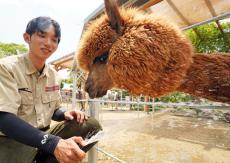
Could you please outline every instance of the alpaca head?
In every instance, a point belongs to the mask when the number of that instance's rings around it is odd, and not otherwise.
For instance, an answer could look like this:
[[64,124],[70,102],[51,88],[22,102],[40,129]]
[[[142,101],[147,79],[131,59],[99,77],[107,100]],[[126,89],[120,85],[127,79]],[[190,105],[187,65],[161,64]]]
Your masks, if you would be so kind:
[[154,16],[142,13],[136,9],[119,9],[117,3],[113,0],[105,0],[106,13],[89,24],[82,37],[79,49],[77,53],[77,63],[80,68],[88,73],[88,77],[85,85],[85,89],[91,98],[104,96],[108,90],[114,87],[128,90],[134,94],[140,94],[149,95],[153,97],[161,96],[174,90],[180,85],[191,62],[192,49],[190,44],[180,31],[174,26],[162,19]]

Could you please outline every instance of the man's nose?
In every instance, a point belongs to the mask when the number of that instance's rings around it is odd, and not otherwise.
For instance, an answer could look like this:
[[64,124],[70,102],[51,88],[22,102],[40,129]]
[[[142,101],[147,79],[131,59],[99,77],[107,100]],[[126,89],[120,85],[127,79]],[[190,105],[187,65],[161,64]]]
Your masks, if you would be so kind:
[[52,40],[50,38],[46,38],[45,41],[45,45],[49,47],[51,46]]

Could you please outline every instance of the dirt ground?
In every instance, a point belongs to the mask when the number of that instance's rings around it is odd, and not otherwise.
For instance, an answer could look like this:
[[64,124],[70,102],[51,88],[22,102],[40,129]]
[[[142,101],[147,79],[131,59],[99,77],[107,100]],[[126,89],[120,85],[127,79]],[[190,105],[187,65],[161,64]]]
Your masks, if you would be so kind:
[[[156,112],[153,114],[148,114],[143,112],[127,111],[103,111],[103,114],[100,114],[100,120],[103,126],[105,133],[103,140],[98,145],[98,147],[126,162],[131,163],[207,163],[230,163],[230,124],[222,121],[215,121],[211,119],[194,117],[173,113],[168,109],[162,111]],[[114,163],[118,161],[112,159],[101,153],[99,153],[99,163]]]

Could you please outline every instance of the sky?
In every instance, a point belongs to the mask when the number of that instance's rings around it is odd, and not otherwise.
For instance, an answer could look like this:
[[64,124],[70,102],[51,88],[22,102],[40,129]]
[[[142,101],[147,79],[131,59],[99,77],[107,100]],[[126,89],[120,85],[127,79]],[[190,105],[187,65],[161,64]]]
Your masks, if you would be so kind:
[[59,58],[72,52],[76,50],[78,44],[85,18],[90,15],[93,11],[103,3],[103,0],[0,0],[0,42],[7,43],[14,43],[27,45],[26,44],[23,39],[23,34],[25,30],[27,23],[32,19],[39,16],[49,16],[59,22],[61,29],[61,35],[62,33],[61,41],[57,50],[48,60],[48,62]]

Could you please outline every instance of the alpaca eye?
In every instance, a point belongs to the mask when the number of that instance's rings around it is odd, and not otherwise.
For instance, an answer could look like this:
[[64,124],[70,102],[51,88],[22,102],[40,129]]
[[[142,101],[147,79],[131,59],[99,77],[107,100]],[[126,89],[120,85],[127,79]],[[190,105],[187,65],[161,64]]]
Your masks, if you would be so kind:
[[101,55],[95,58],[93,63],[96,64],[105,64],[107,60],[108,56],[108,52],[106,52]]

